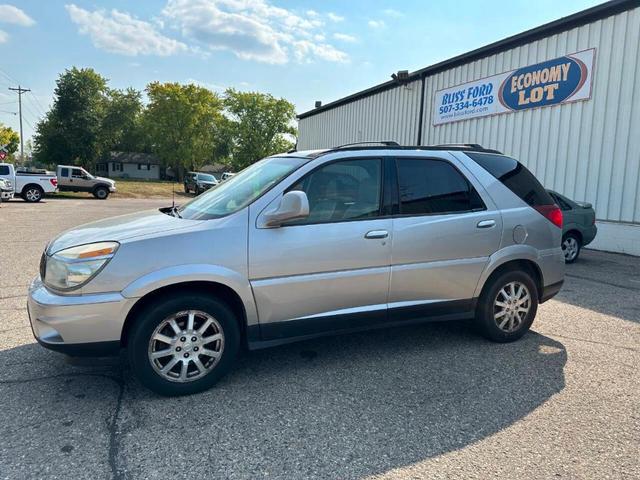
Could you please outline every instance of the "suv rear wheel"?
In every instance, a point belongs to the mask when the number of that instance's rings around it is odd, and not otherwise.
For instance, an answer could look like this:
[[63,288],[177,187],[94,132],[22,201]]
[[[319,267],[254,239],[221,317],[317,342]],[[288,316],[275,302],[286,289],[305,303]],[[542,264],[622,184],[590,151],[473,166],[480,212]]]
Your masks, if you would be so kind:
[[237,319],[230,309],[223,303],[208,296],[197,294],[185,294],[152,305],[139,316],[132,330],[128,347],[128,355],[132,369],[141,382],[153,391],[162,395],[180,395],[196,393],[210,388],[231,369],[239,351],[240,337]]
[[530,328],[536,315],[538,303],[538,293],[535,283],[528,273],[521,271],[508,271],[495,277],[485,288],[479,300],[477,319],[482,329],[482,333],[490,340],[502,343],[514,341],[522,337]]

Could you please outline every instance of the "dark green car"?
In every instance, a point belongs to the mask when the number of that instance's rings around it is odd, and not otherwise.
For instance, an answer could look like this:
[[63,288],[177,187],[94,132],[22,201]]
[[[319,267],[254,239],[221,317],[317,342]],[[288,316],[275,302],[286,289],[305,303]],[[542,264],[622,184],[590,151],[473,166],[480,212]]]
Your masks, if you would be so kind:
[[562,195],[549,189],[548,192],[556,202],[561,209],[563,214],[563,227],[562,248],[565,258],[565,263],[573,263],[578,257],[582,247],[592,242],[597,233],[597,228],[595,222],[595,211],[590,203],[573,201]]

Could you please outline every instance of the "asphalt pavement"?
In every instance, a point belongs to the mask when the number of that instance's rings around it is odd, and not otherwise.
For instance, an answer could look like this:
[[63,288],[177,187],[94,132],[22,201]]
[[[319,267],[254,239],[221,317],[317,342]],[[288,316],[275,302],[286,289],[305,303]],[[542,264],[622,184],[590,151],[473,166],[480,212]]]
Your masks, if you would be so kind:
[[37,273],[39,257],[48,239],[68,228],[94,219],[168,205],[170,200],[98,200],[88,199],[48,199],[37,205],[14,199],[0,209],[0,478],[147,479],[158,478],[301,479],[308,478],[351,479],[369,478],[640,479],[640,258],[585,250],[577,264],[568,266],[565,286],[557,297],[541,306],[532,330],[519,342],[500,346],[481,339],[467,323],[436,323],[327,338],[244,354],[235,370],[210,391],[187,397],[162,399],[136,383],[122,358],[74,361],[38,346],[33,339],[25,306],[27,285]]

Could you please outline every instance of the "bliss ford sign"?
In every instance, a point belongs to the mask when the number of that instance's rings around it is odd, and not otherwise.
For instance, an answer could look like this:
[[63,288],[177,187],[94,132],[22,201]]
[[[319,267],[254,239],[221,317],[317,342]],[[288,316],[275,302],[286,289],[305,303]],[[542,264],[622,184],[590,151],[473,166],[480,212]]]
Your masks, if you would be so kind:
[[505,113],[589,99],[591,95],[591,89],[595,49],[590,49],[496,75],[460,85],[437,91],[435,95],[434,106],[433,124],[437,125],[496,114]]

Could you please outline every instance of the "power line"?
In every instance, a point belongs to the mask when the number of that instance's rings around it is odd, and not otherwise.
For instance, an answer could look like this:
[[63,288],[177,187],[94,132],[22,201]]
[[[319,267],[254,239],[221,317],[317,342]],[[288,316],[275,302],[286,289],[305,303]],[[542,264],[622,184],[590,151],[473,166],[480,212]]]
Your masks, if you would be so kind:
[[23,89],[19,84],[17,88],[13,87],[9,87],[9,90],[17,92],[18,95],[19,111],[20,139],[20,144],[21,160],[24,160],[24,148],[23,129],[22,106],[22,95],[25,93],[30,91],[30,89]]
[[31,95],[28,97],[34,100],[39,108],[40,112],[41,112],[42,116],[45,116],[47,111],[41,103],[36,95],[32,92],[31,91]]
[[14,115],[17,115],[17,112],[8,111],[4,110],[0,110],[0,112]]

